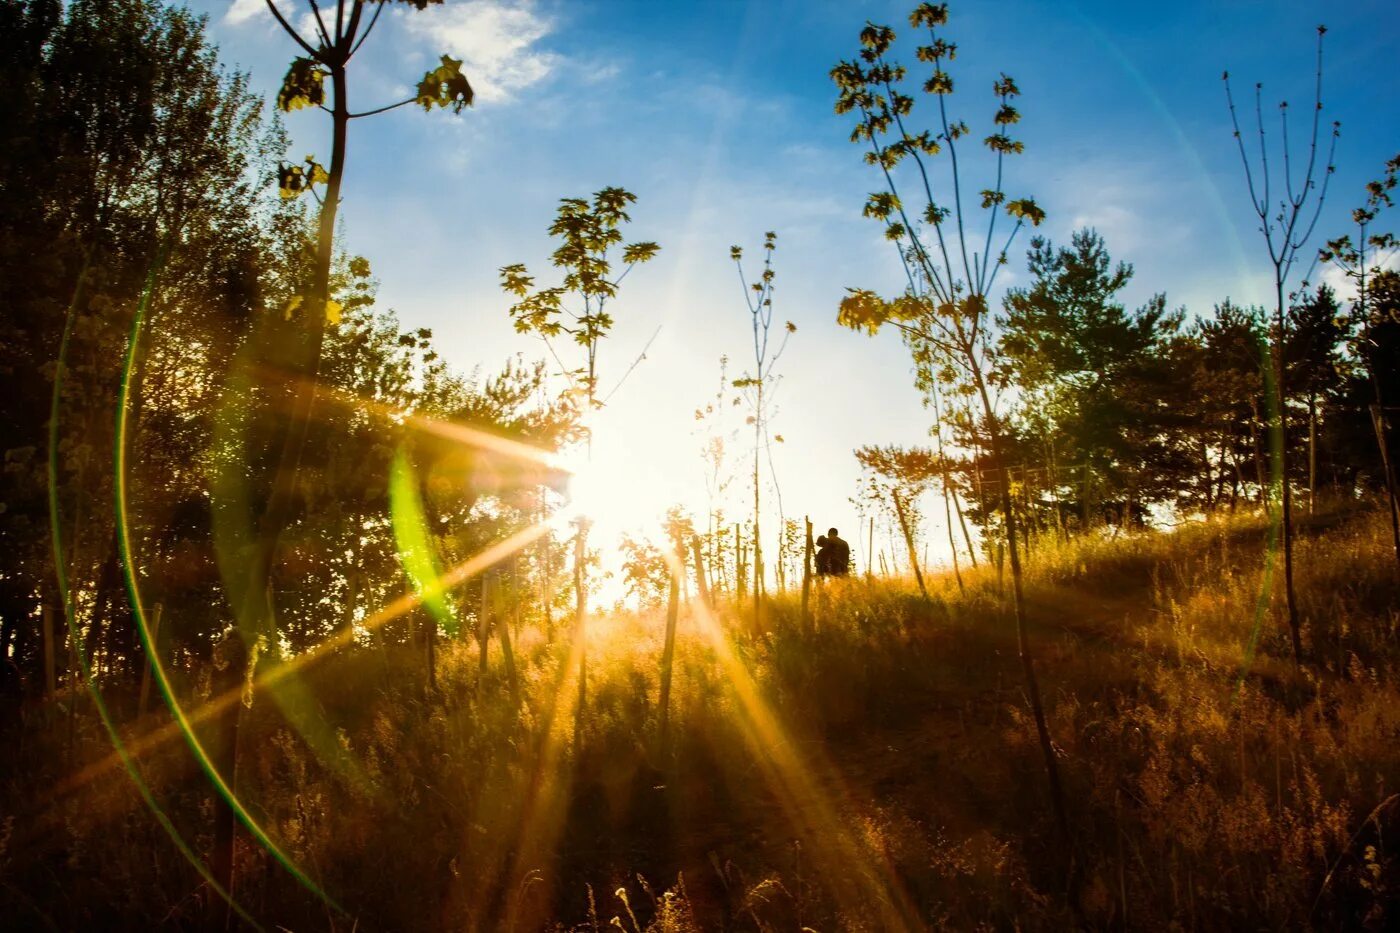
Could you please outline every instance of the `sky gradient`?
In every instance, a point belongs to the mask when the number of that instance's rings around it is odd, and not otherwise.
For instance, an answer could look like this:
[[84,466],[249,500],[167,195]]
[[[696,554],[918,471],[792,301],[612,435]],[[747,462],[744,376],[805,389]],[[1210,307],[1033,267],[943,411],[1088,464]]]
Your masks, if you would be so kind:
[[[778,232],[776,317],[798,326],[783,360],[774,429],[787,439],[775,452],[786,514],[854,532],[855,446],[928,443],[929,418],[912,386],[907,353],[892,332],[871,339],[836,327],[836,307],[847,286],[896,293],[902,277],[891,248],[860,208],[879,181],[848,139],[850,120],[834,115],[830,66],[855,54],[865,20],[903,27],[910,3],[759,1],[702,3],[450,0],[441,9],[391,11],[351,66],[351,108],[358,111],[403,98],[442,51],[463,59],[479,100],[460,116],[407,108],[352,124],[343,208],[345,247],[372,260],[381,299],[408,326],[433,328],[440,351],[460,369],[494,371],[513,353],[544,358],[539,341],[513,333],[496,270],[524,261],[544,284],[553,282],[546,231],[558,200],[618,184],[638,195],[628,238],[659,241],[659,258],[631,273],[614,307],[617,326],[602,350],[602,383],[605,394],[660,326],[656,341],[598,421],[596,456],[631,494],[600,524],[603,538],[659,515],[673,501],[703,514],[706,496],[693,411],[715,393],[722,354],[736,377],[751,357],[747,316],[728,246],[757,255],[764,230]],[[1169,305],[1203,313],[1226,296],[1243,303],[1266,301],[1272,275],[1247,197],[1220,79],[1228,67],[1240,99],[1262,80],[1268,117],[1281,97],[1294,102],[1296,148],[1311,99],[1315,26],[1327,23],[1323,118],[1343,122],[1328,202],[1312,246],[1345,232],[1364,185],[1400,147],[1400,4],[1275,2],[1082,3],[984,0],[952,4],[947,35],[959,45],[953,106],[979,139],[990,130],[992,80],[1003,70],[1019,82],[1025,154],[1011,161],[1007,190],[1034,197],[1049,215],[1040,233],[1062,243],[1079,227],[1094,226],[1114,256],[1137,268],[1124,300],[1133,307],[1164,291]],[[255,90],[272,99],[295,49],[257,0],[191,2],[208,19],[224,61],[250,72]],[[316,110],[287,115],[292,159],[327,150],[328,118]],[[998,287],[1025,285],[1025,235],[1014,246]],[[986,163],[971,166],[970,192],[986,186]],[[929,508],[933,554],[940,554],[939,515]],[[752,452],[741,436],[732,452],[741,460]],[[899,57],[914,70],[912,42]]]

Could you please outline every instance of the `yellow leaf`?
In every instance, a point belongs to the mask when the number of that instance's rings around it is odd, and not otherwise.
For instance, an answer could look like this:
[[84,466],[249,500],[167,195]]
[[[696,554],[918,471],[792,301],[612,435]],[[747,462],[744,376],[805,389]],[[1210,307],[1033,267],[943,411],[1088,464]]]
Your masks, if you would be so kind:
[[291,298],[284,309],[284,320],[290,321],[295,313],[302,303],[302,296],[296,295]]
[[343,305],[337,301],[331,300],[327,300],[325,308],[327,323],[333,325],[339,324],[342,317]]

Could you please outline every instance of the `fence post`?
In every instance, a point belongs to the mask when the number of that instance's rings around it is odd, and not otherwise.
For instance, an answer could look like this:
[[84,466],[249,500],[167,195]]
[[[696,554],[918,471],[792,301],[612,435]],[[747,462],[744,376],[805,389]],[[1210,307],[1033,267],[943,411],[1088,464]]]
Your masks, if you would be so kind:
[[809,604],[810,596],[813,546],[812,525],[809,517],[804,516],[805,528],[805,537],[801,607],[802,626],[804,633],[811,633],[811,622]]

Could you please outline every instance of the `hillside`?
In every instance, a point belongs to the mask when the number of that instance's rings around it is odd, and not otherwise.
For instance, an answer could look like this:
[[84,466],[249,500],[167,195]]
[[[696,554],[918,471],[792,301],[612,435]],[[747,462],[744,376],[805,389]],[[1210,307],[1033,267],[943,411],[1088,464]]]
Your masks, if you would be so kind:
[[[312,895],[262,847],[240,838],[238,899],[287,929],[537,929],[553,920],[601,927],[615,916],[624,929],[814,929],[1123,927],[1380,929],[1395,921],[1400,878],[1390,841],[1400,827],[1400,696],[1395,685],[1400,594],[1383,514],[1345,510],[1308,521],[1297,550],[1307,665],[1294,669],[1286,632],[1259,601],[1268,529],[1252,517],[1050,547],[1032,553],[1026,578],[1035,653],[1070,807],[1070,842],[1058,838],[1019,676],[1015,639],[993,567],[964,573],[966,592],[939,576],[926,603],[907,581],[850,579],[815,591],[810,632],[803,632],[797,595],[775,596],[764,637],[723,606],[710,622],[694,600],[681,612],[672,725],[664,746],[658,733],[656,666],[664,620],[625,614],[597,620],[589,636],[591,691],[576,746],[572,683],[559,675],[563,654],[528,628],[517,635],[523,708],[516,714],[496,650],[480,677],[476,644],[438,645],[434,685],[425,681],[421,654],[400,648],[325,655],[300,670],[300,693],[258,698],[243,738],[238,794],[278,848],[327,896]],[[35,707],[6,738],[24,762],[5,783],[0,858],[4,913],[31,927],[197,925],[206,894],[134,790],[85,698],[66,696],[56,707]],[[165,711],[121,727],[162,810],[197,851],[210,837],[210,790]],[[119,719],[129,719],[137,698],[116,692],[106,698]],[[198,713],[207,682],[179,698]]]

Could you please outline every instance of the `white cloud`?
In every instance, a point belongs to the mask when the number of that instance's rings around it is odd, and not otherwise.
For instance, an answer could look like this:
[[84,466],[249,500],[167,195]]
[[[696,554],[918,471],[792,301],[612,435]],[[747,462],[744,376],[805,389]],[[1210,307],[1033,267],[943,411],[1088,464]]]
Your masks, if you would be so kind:
[[[1357,280],[1347,275],[1339,265],[1330,262],[1325,264],[1319,264],[1320,271],[1314,273],[1313,278],[1317,284],[1324,284],[1330,287],[1341,302],[1353,302],[1357,300],[1358,286]],[[1377,257],[1368,253],[1367,269],[1378,268],[1389,270],[1400,270],[1400,251],[1393,251]]]
[[224,17],[224,22],[233,25],[239,25],[267,13],[265,0],[233,0]]
[[473,0],[428,9],[408,15],[403,20],[409,32],[435,42],[442,51],[464,60],[463,70],[481,102],[506,100],[516,92],[544,79],[559,65],[560,57],[554,53],[531,48],[554,29],[554,21],[538,12],[532,0]]

